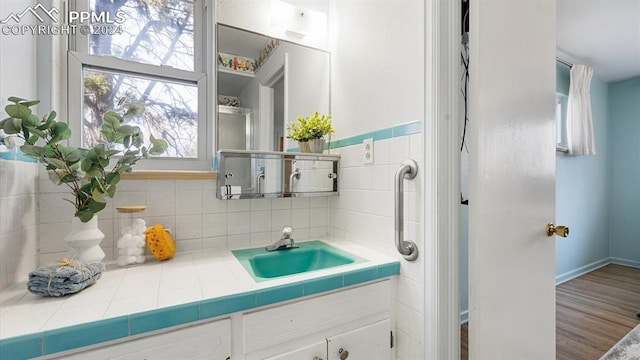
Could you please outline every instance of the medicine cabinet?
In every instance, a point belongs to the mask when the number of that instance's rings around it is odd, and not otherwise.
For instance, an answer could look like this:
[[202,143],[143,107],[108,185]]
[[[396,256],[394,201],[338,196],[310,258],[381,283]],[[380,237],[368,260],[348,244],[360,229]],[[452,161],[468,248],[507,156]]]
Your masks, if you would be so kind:
[[218,172],[216,194],[218,199],[227,200],[266,198],[338,195],[338,174],[340,155],[284,152],[237,150],[219,150],[216,159]]

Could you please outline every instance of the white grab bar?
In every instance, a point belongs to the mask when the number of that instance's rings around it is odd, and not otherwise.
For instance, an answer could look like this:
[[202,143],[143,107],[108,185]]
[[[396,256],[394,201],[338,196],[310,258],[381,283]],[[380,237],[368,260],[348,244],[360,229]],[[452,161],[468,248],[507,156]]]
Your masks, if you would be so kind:
[[406,260],[413,261],[417,259],[418,255],[418,249],[416,244],[412,241],[403,239],[404,235],[404,179],[412,179],[416,176],[418,169],[417,163],[413,159],[408,159],[402,163],[402,164],[395,174],[395,242],[398,252],[403,255]]

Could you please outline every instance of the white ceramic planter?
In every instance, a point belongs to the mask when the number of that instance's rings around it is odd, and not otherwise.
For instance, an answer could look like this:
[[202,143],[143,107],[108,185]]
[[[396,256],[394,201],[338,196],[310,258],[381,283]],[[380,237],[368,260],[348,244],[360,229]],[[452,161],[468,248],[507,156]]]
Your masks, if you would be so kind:
[[102,233],[98,227],[98,220],[96,215],[95,215],[89,222],[83,223],[78,217],[73,217],[71,230],[65,238],[65,242],[74,252],[73,258],[86,263],[101,262],[106,255],[99,245],[104,237],[104,233]]
[[319,139],[314,139],[304,142],[299,142],[299,148],[301,152],[306,153],[319,153],[319,154],[323,153],[325,146],[325,141],[324,137]]

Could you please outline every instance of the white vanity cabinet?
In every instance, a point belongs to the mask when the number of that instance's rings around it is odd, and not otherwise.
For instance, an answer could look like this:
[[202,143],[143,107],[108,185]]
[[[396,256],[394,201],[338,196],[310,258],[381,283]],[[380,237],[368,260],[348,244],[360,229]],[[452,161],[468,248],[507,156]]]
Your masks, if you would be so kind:
[[390,340],[391,332],[391,279],[384,279],[378,281],[337,291],[311,296],[250,311],[229,314],[227,318],[167,329],[131,340],[125,339],[42,357],[46,359],[85,360],[143,360],[207,359],[218,360],[301,360],[390,359],[392,353]]
[[270,357],[264,360],[326,360],[327,356],[327,344],[326,340],[324,340],[307,346]]
[[326,340],[317,342],[311,345],[307,346],[270,357],[264,360],[341,360],[356,359],[379,360],[387,360],[391,358],[390,330],[390,321],[387,319],[338,335],[329,337]]
[[328,360],[364,359],[371,360],[385,360],[390,359],[391,355],[390,324],[390,320],[384,320],[339,335],[327,338],[327,342]]
[[55,357],[55,359],[76,360],[107,360],[138,360],[142,359],[149,360],[164,360],[187,359],[199,360],[203,359],[226,360],[231,354],[231,327],[229,318],[212,322],[188,327],[162,333],[118,344],[110,345],[65,356]]
[[390,334],[390,311],[391,297],[390,280],[384,280],[379,282],[271,308],[243,314],[243,352],[247,360],[269,359],[274,360],[294,359],[299,360],[390,359],[391,355]]

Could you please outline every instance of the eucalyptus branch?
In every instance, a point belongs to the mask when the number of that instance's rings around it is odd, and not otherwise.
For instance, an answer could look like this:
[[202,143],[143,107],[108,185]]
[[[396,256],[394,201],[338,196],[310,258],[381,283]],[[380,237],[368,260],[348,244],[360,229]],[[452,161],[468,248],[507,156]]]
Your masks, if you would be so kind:
[[[123,119],[141,115],[145,110],[144,105],[133,103],[124,103],[119,112],[110,109],[103,114],[103,121],[101,134],[104,142],[89,149],[78,148],[61,144],[72,136],[67,123],[55,121],[55,111],[41,119],[33,114],[30,107],[40,102],[11,97],[9,101],[13,103],[4,108],[10,117],[1,121],[0,126],[7,134],[22,138],[26,143],[20,147],[23,153],[41,162],[45,167],[51,180],[57,184],[64,183],[74,196],[76,209],[75,216],[84,222],[91,220],[95,214],[106,207],[106,197],[113,198],[122,171],[127,171],[141,159],[164,152],[167,146],[166,142],[151,137],[151,147],[147,148],[143,143],[140,127],[123,124]],[[123,154],[112,170],[107,171],[111,157],[118,154]],[[118,144],[124,147],[123,151],[114,150]],[[43,147],[35,144],[44,143]]]

